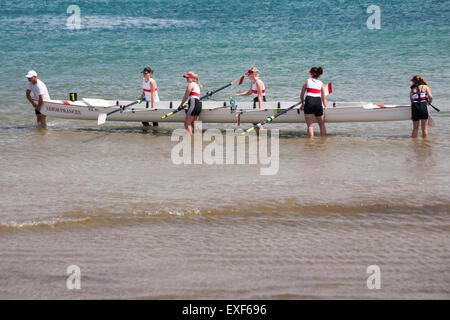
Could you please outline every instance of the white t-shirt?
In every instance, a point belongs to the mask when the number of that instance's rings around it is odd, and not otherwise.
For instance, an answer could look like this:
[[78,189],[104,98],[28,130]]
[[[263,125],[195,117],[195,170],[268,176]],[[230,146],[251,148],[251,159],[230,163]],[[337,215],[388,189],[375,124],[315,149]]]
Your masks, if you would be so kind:
[[155,81],[155,102],[159,102],[160,101],[159,99],[158,90],[156,86],[156,81],[151,78],[150,78],[148,82],[145,81],[145,78],[143,78],[143,88],[145,95],[146,102],[147,101],[151,101],[151,88],[150,84],[152,80]]
[[52,99],[50,97],[46,86],[41,80],[37,79],[37,83],[35,84],[30,83],[32,82],[28,82],[27,86],[27,90],[31,90],[32,91],[34,96],[34,100],[39,100],[39,96],[42,95],[44,95],[43,99],[48,100]]

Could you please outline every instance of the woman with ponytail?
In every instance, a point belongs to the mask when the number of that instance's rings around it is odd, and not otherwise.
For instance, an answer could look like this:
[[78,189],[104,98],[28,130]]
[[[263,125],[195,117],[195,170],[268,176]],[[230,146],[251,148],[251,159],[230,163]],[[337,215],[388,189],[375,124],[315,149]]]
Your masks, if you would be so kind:
[[427,130],[428,126],[428,121],[429,117],[428,110],[428,104],[431,104],[433,98],[432,97],[431,91],[426,80],[422,77],[416,74],[410,81],[413,83],[411,87],[410,96],[412,116],[413,126],[412,137],[415,138],[418,136],[419,126],[419,119],[422,131],[422,136],[425,138],[428,134]]
[[186,112],[186,116],[184,124],[187,131],[191,134],[195,131],[198,131],[198,127],[197,123],[202,109],[200,98],[200,87],[202,87],[199,81],[198,75],[193,72],[189,72],[183,76],[186,80],[188,84],[183,98],[181,102],[179,107],[182,107],[188,99],[188,108]]
[[[311,76],[311,78],[306,80],[304,84],[300,95],[301,105],[301,110],[304,110],[305,120],[306,120],[308,137],[313,139],[314,135],[314,116],[315,116],[320,128],[321,137],[326,135],[326,130],[324,122],[324,118],[323,107],[327,108],[327,102],[323,83],[318,79],[323,73],[323,67],[313,67],[308,72]],[[306,93],[306,99],[304,98]]]

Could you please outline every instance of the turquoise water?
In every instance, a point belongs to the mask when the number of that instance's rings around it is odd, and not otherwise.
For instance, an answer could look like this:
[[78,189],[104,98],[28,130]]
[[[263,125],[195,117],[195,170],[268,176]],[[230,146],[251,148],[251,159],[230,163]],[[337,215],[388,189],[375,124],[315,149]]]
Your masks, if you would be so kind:
[[[319,298],[340,299],[448,299],[450,295],[450,207],[449,196],[450,164],[450,84],[449,37],[450,1],[291,1],[72,1],[0,1],[0,298],[38,299],[129,298],[242,299]],[[417,73],[428,79],[439,113],[431,111],[436,124],[426,138],[411,139],[411,121],[327,124],[328,137],[307,140],[304,124],[271,124],[267,128],[280,128],[278,174],[261,177],[259,165],[175,165],[171,159],[171,133],[183,124],[165,124],[144,131],[139,123],[117,123],[110,121],[98,128],[94,122],[48,118],[48,130],[36,130],[34,111],[25,99],[26,73],[34,68],[54,99],[68,98],[70,92],[78,92],[78,97],[130,100],[140,95],[141,70],[148,65],[154,68],[161,100],[174,100],[182,97],[187,82],[181,77],[186,71],[197,71],[205,90],[220,87],[253,66],[260,68],[269,99],[295,100],[310,67],[321,65],[325,67],[324,82],[333,82],[334,91],[329,100],[408,104],[410,77]],[[81,290],[71,291],[66,288],[66,267],[75,264],[81,268]],[[381,30],[368,30],[366,8],[373,3],[381,7]],[[367,266],[377,265],[381,267],[382,290],[367,289]],[[68,30],[66,9],[75,3],[81,9],[81,30]],[[216,99],[228,98],[230,91],[223,90]],[[237,128],[231,124],[217,124],[218,129]]]
[[[140,70],[148,64],[154,69],[162,100],[174,99],[183,94],[185,84],[181,75],[190,70],[197,72],[206,89],[215,88],[238,76],[250,66],[259,67],[270,98],[288,100],[297,96],[310,66],[325,66],[324,81],[333,81],[335,90],[333,99],[344,101],[372,101],[380,103],[408,103],[409,80],[413,74],[421,74],[430,81],[436,103],[447,107],[449,100],[450,62],[448,58],[450,1],[428,1],[424,4],[420,1],[380,1],[376,3],[381,9],[381,30],[368,30],[366,21],[370,15],[366,11],[371,1],[245,1],[197,1],[187,4],[183,1],[10,1],[2,0],[0,14],[1,42],[0,105],[7,110],[25,107],[24,90],[26,83],[24,76],[29,69],[35,69],[47,85],[53,98],[66,97],[70,91],[76,90],[80,97],[92,96],[110,99],[131,99],[139,94]],[[69,15],[65,12],[72,3],[80,6],[81,30],[69,30],[66,25]]]

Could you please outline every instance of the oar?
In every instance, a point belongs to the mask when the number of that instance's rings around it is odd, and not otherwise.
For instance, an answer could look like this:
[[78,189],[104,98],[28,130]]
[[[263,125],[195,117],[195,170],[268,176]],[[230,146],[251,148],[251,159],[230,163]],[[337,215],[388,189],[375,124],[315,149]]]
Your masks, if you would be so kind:
[[428,104],[436,110],[436,111],[440,112],[440,109],[439,109],[435,107],[431,104]]
[[[290,110],[302,103],[300,102],[299,102],[280,112],[275,115],[270,116],[264,120],[252,127],[241,133],[244,134],[250,132],[263,125],[267,123],[271,122],[278,117],[286,113]],[[327,96],[332,93],[332,84],[330,81],[327,86],[327,92],[325,95]]]
[[285,114],[292,109],[301,104],[301,102],[299,102],[282,111],[274,115],[269,116],[269,117],[243,132],[241,133],[243,134],[248,133],[265,124],[271,122],[278,117],[284,114]]
[[[200,100],[202,100],[209,97],[222,90],[231,86],[231,90],[232,89],[237,86],[242,84],[245,77],[245,75],[243,75],[229,83],[211,92],[207,92],[205,96],[200,97]],[[161,119],[164,119],[184,109],[189,105],[185,104],[184,105],[179,107],[173,111],[161,117]]]
[[108,116],[115,113],[119,111],[122,111],[131,106],[138,103],[140,103],[144,100],[138,99],[137,100],[125,106],[121,106],[119,109],[106,113],[99,113],[98,118],[97,124],[100,125],[104,124],[106,121],[107,116]]

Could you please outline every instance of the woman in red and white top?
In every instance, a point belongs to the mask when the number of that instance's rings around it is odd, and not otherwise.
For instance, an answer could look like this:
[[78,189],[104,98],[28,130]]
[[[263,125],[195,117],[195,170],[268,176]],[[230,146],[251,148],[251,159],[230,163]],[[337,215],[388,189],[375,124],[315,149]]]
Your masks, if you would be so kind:
[[240,93],[234,94],[234,96],[244,96],[251,95],[253,96],[253,100],[255,104],[258,103],[258,108],[262,110],[262,104],[263,100],[265,103],[266,99],[265,93],[266,93],[265,87],[263,82],[259,77],[259,73],[258,75],[259,70],[254,67],[249,69],[247,73],[244,74],[247,75],[251,81],[250,87],[247,91]]
[[[304,84],[300,95],[301,105],[301,110],[304,110],[305,120],[306,120],[308,137],[313,139],[314,135],[314,115],[316,118],[320,128],[320,132],[321,136],[326,136],[326,130],[324,122],[324,116],[323,107],[327,109],[327,104],[325,92],[323,83],[318,79],[323,72],[323,67],[313,67],[307,72],[311,74],[311,78],[306,80]],[[306,92],[306,99],[304,98]]]
[[157,87],[156,82],[152,77],[154,70],[149,67],[147,67],[142,71],[143,75],[142,87],[143,86],[141,97],[142,101],[145,97],[145,100],[151,102],[151,108],[154,108],[154,103],[160,101]]
[[202,86],[199,81],[198,75],[193,72],[189,72],[183,76],[186,80],[188,84],[185,93],[181,102],[179,108],[183,106],[187,100],[188,104],[188,108],[186,112],[186,116],[184,124],[187,131],[191,134],[193,133],[193,128],[195,129],[194,131],[198,131],[198,125],[197,125],[202,108],[200,98],[200,89]]

